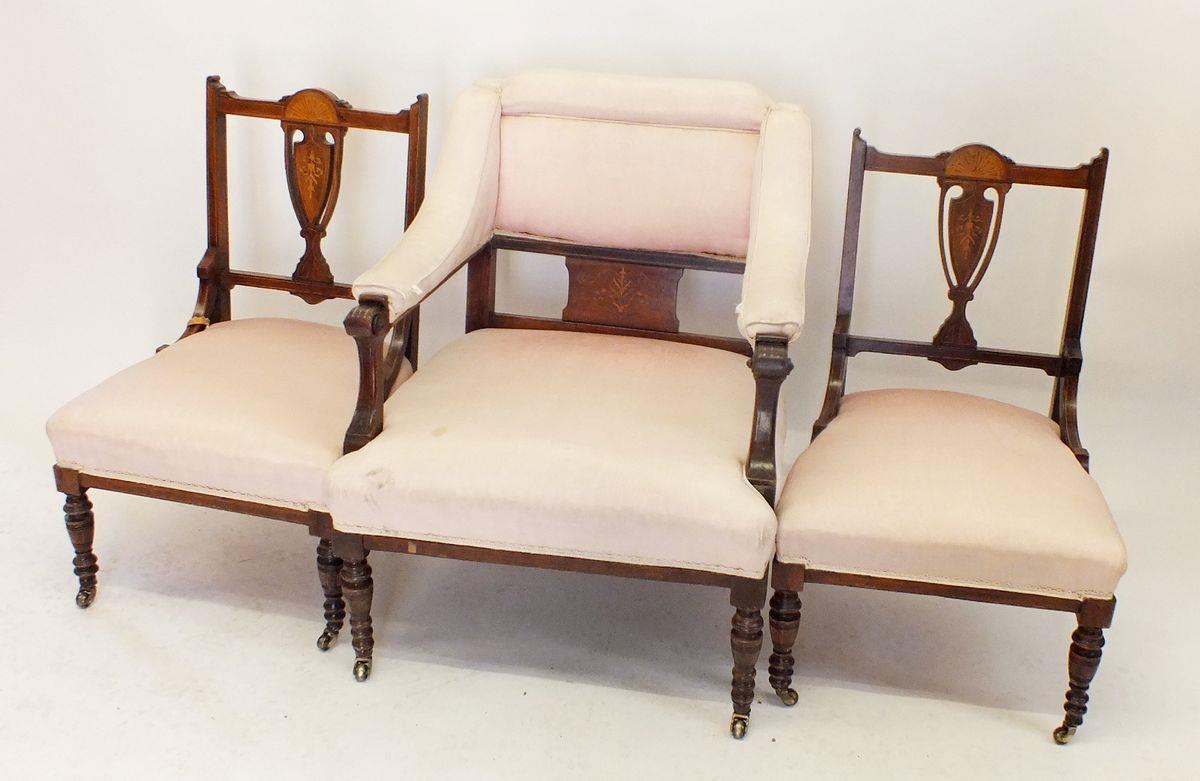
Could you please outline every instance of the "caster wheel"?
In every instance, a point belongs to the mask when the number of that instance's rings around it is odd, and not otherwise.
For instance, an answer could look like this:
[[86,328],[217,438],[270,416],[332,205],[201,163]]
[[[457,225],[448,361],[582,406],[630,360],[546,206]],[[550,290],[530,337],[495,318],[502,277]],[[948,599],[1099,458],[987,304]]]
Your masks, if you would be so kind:
[[75,599],[76,606],[81,609],[87,609],[93,602],[96,595],[96,589],[80,588]]
[[321,634],[317,641],[317,648],[323,652],[327,651],[336,643],[338,636],[338,632],[326,628]]
[[784,706],[791,707],[795,705],[798,701],[798,694],[794,689],[788,688],[789,689],[778,690],[777,693]]
[[1059,745],[1064,745],[1068,744],[1076,732],[1076,728],[1061,726],[1054,730],[1053,735],[1054,741]]
[[730,734],[736,739],[740,740],[744,738],[748,729],[748,717],[744,716],[736,715],[732,719],[730,725]]
[[367,659],[359,659],[355,662],[353,670],[356,681],[363,682],[369,678],[371,670],[371,660]]

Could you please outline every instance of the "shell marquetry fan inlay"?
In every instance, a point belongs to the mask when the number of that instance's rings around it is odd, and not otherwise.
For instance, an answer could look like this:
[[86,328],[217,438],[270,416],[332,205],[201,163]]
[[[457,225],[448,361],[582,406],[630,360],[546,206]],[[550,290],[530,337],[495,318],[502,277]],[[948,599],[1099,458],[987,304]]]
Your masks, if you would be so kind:
[[[321,244],[336,204],[340,183],[342,152],[345,128],[337,126],[337,108],[349,106],[324,90],[308,89],[283,99],[285,105],[282,123],[285,139],[285,163],[290,197],[306,244],[305,251],[292,275],[293,280],[326,283],[332,283],[334,278],[321,249]],[[309,303],[316,303],[327,298],[316,293],[299,295]]]
[[[939,156],[944,160],[944,173],[937,178],[940,187],[938,236],[940,256],[952,310],[933,338],[933,344],[972,350],[978,346],[972,328],[966,317],[966,305],[983,279],[995,250],[1007,193],[1011,186],[1009,160],[991,148],[983,145],[969,145]],[[952,371],[976,363],[965,359],[943,359],[938,362]],[[994,192],[994,200],[987,195]]]

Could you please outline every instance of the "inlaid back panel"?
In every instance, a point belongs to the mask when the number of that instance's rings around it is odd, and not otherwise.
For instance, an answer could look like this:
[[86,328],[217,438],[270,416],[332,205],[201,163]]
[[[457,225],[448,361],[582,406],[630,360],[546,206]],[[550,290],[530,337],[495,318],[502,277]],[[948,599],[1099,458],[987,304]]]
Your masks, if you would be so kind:
[[[305,242],[305,251],[292,275],[293,280],[330,284],[334,282],[334,277],[321,250],[321,242],[325,235],[337,201],[341,176],[342,152],[346,129],[337,125],[337,106],[349,106],[324,90],[306,89],[286,99],[282,123],[285,145],[285,162],[288,188],[294,210],[301,227],[300,233]],[[310,292],[297,294],[308,303],[319,303],[325,296]]]

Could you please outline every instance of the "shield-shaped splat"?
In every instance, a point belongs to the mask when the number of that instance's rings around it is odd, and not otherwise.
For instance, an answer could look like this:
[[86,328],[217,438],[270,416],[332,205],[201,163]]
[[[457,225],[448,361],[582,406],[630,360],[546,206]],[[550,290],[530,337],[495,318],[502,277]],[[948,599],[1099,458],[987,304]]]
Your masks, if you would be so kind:
[[[1009,161],[988,146],[969,145],[947,154],[943,175],[938,178],[940,188],[939,211],[939,249],[952,310],[933,339],[934,344],[972,349],[978,344],[965,314],[966,307],[983,278],[995,250],[1006,195],[1011,185],[1009,178]],[[940,362],[948,368],[955,369],[970,365],[970,361],[947,359]],[[989,199],[989,192],[994,194],[995,200]]]
[[[338,124],[337,114],[338,102],[332,95],[320,90],[304,90],[286,99],[282,125],[285,136],[285,165],[290,196],[306,245],[305,251],[292,275],[293,280],[329,283],[334,279],[321,250],[321,243],[335,207],[339,188],[342,151],[345,129]],[[311,304],[325,299],[324,295],[300,295]]]

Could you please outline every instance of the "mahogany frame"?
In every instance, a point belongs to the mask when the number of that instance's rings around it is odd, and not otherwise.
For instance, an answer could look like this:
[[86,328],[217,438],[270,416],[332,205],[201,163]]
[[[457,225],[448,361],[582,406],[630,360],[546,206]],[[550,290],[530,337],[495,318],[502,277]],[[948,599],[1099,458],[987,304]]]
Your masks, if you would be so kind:
[[[751,347],[744,339],[680,332],[676,315],[678,279],[685,269],[744,274],[745,260],[722,256],[593,246],[498,231],[459,267],[467,266],[466,332],[487,328],[546,329],[648,338],[693,344],[744,354],[757,385],[745,475],[773,508],[776,492],[775,434],[779,389],[792,367],[785,337],[759,336]],[[334,553],[345,562],[342,580],[355,652],[354,678],[365,681],[371,672],[373,639],[370,611],[373,587],[367,556],[373,550],[728,588],[733,612],[730,647],[734,658],[731,733],[738,738],[745,736],[754,690],[755,667],[762,647],[767,580],[681,568],[604,561],[336,531],[330,527],[313,527],[313,533],[333,540]],[[564,257],[569,271],[568,302],[561,319],[533,317],[496,311],[496,254],[501,249]],[[380,380],[385,362],[383,339],[389,317],[386,299],[364,295],[346,321],[347,330],[359,341],[361,378],[359,405],[346,440],[346,452],[357,450],[382,431],[385,394]]]
[[[227,89],[216,75],[206,79],[206,115],[207,248],[198,266],[199,289],[194,310],[179,339],[199,333],[211,324],[231,320],[231,290],[240,286],[289,292],[311,304],[332,299],[354,299],[349,285],[336,283],[319,248],[336,203],[341,174],[341,150],[347,130],[358,129],[407,134],[405,227],[413,220],[424,197],[428,114],[428,96],[421,93],[407,109],[394,113],[359,110],[325,90],[305,89],[274,101],[244,98]],[[226,119],[230,115],[279,121],[285,136],[284,160],[288,189],[306,248],[292,277],[230,269]],[[96,595],[98,564],[93,549],[94,517],[87,489],[105,490],[235,512],[303,525],[311,531],[329,527],[328,514],[94,474],[57,465],[53,468],[57,489],[66,495],[66,525],[75,552],[74,565],[80,587],[75,600],[79,607],[88,608]],[[324,536],[317,546],[317,566],[324,596],[325,628],[317,643],[325,651],[334,643],[346,615],[338,578],[343,563],[332,554],[332,542]],[[384,378],[387,388],[395,381],[401,356],[416,366],[418,315],[415,311],[395,325],[390,352],[394,369]]]
[[[868,145],[857,128],[853,134],[841,269],[829,376],[822,410],[812,429],[815,440],[836,416],[845,390],[848,358],[864,352],[923,357],[954,371],[979,363],[1038,369],[1055,378],[1049,415],[1060,427],[1061,438],[1086,471],[1090,457],[1079,439],[1076,411],[1079,376],[1082,368],[1081,334],[1109,153],[1105,148],[1088,163],[1069,169],[1016,164],[990,147],[974,144],[930,157],[889,154]],[[964,312],[989,263],[1000,225],[1004,193],[1015,184],[1084,190],[1084,203],[1059,352],[1042,354],[978,347]],[[851,325],[864,178],[867,171],[935,177],[941,186],[942,202],[939,206],[939,240],[953,310],[932,342],[914,342],[853,335]],[[1075,613],[1078,624],[1069,655],[1070,686],[1065,704],[1066,718],[1053,736],[1060,745],[1070,740],[1086,711],[1087,689],[1099,663],[1103,629],[1111,626],[1116,599],[1078,598],[875,576],[819,569],[774,560],[770,619],[773,647],[770,663],[770,683],[787,705],[798,699],[791,685],[794,663],[792,650],[798,630],[801,605],[798,594],[808,582],[909,593]],[[951,225],[945,224],[947,194],[957,187],[960,191],[956,222],[954,200],[950,200]],[[998,193],[996,203],[985,200],[987,190]]]

